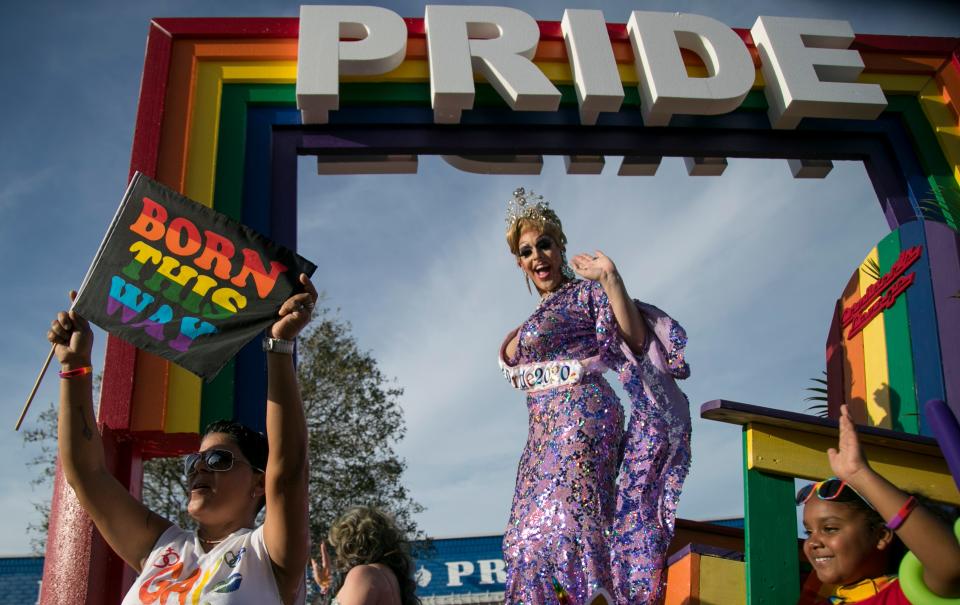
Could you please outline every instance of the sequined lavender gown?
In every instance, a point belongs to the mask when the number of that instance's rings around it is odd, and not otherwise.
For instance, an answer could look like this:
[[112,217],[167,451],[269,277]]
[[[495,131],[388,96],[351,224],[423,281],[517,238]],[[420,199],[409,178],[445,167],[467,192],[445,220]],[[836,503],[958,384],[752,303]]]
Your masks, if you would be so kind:
[[507,572],[505,601],[509,605],[557,604],[551,580],[554,576],[578,605],[601,588],[611,594],[618,605],[658,603],[665,585],[664,559],[673,531],[676,505],[690,462],[690,418],[687,398],[674,382],[690,375],[683,356],[687,337],[681,326],[655,307],[637,302],[649,330],[642,355],[634,355],[623,342],[605,293],[598,283],[579,279],[565,285],[542,304],[521,327],[516,357],[500,360],[510,366],[561,359],[583,359],[599,355],[605,367],[617,373],[632,403],[631,417],[624,431],[623,408],[613,389],[599,373],[585,373],[579,384],[528,393],[529,429],[527,443],[519,463],[514,500],[503,543]]

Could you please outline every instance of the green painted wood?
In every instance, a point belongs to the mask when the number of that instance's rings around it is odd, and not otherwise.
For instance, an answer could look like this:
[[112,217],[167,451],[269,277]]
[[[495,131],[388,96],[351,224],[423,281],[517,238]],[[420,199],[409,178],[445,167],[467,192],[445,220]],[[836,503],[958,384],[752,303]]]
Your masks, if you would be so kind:
[[[780,605],[797,602],[800,594],[794,483],[792,478],[775,476],[748,469],[744,461],[744,499],[747,605]],[[743,431],[743,460],[747,460],[747,424]]]
[[930,184],[930,191],[932,196],[936,201],[944,216],[948,225],[956,231],[960,231],[960,187],[952,174],[938,175],[929,175],[927,179]]
[[888,105],[886,112],[899,113],[914,141],[918,159],[925,173],[950,175],[950,167],[943,155],[938,143],[934,132],[926,118],[916,97],[911,95],[896,95],[887,97]]
[[[889,387],[890,411],[893,429],[914,434],[919,434],[919,410],[913,364],[907,304],[907,295],[900,296],[894,306],[883,312]],[[879,264],[881,275],[888,273],[901,253],[899,232],[895,230],[878,243]]]
[[292,106],[296,104],[295,84],[277,84],[265,84],[229,85],[232,86],[247,86],[248,104],[265,105],[288,105]]

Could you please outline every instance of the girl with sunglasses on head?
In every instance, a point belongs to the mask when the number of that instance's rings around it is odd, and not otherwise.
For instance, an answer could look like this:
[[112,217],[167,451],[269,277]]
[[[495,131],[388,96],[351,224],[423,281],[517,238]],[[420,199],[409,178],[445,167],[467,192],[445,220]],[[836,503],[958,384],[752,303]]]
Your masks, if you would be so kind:
[[[690,375],[684,356],[686,336],[681,326],[657,308],[631,299],[613,261],[599,251],[572,257],[572,271],[565,257],[566,238],[560,220],[542,197],[518,188],[508,206],[506,241],[525,279],[536,288],[541,301],[530,317],[507,337],[500,349],[500,367],[513,386],[525,392],[529,416],[528,440],[520,461],[513,503],[502,547],[507,568],[505,602],[530,605],[557,604],[558,594],[566,593],[571,603],[586,603],[599,594],[616,605],[659,603],[665,589],[665,555],[673,533],[675,510],[690,461],[690,420],[688,400],[675,382]],[[608,370],[616,372],[631,401],[631,417],[624,431],[624,410],[613,388],[601,375]]]
[[[840,412],[838,448],[828,450],[829,463],[836,477],[803,487],[797,494],[797,503],[804,506],[803,523],[807,536],[803,550],[819,580],[833,593],[817,603],[876,605],[947,603],[960,596],[960,545],[947,525],[913,496],[902,491],[873,470],[864,456],[847,406],[843,405]],[[915,576],[899,578],[895,575],[906,547],[922,568]],[[904,592],[923,596],[910,602]]]
[[[199,452],[184,458],[189,490],[188,513],[197,523],[196,531],[183,530],[145,507],[107,470],[102,443],[93,413],[91,355],[93,336],[89,323],[73,311],[59,313],[47,335],[61,366],[58,436],[59,457],[66,480],[110,547],[139,574],[122,605],[202,602],[211,605],[250,603],[291,605],[304,602],[304,572],[308,557],[306,426],[292,357],[293,341],[309,322],[318,294],[306,274],[299,277],[305,291],[286,300],[279,310],[277,320],[266,333],[267,367],[266,437],[238,423],[227,421],[213,422],[202,437]],[[255,528],[256,516],[265,505],[264,524]]]

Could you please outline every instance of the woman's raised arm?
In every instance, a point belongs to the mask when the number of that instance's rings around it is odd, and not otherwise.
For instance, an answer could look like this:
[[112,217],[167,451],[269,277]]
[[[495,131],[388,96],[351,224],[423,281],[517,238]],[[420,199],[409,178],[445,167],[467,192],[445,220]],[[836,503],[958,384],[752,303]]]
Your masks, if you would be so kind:
[[171,524],[136,500],[108,470],[105,461],[102,440],[93,414],[91,353],[93,341],[93,333],[88,322],[72,310],[58,313],[47,335],[49,341],[55,345],[55,354],[61,365],[60,394],[58,429],[58,453],[65,479],[74,491],[80,503],[110,546],[122,559],[139,572],[158,538]]
[[[267,352],[268,381],[266,423],[269,452],[265,473],[266,511],[264,526],[264,539],[273,564],[278,586],[285,603],[291,603],[300,589],[309,557],[307,434],[305,418],[292,354]],[[281,306],[279,313],[280,318],[269,330],[270,338],[292,341],[309,322],[318,296],[316,290],[306,275],[301,275],[300,280],[306,291],[291,297]]]

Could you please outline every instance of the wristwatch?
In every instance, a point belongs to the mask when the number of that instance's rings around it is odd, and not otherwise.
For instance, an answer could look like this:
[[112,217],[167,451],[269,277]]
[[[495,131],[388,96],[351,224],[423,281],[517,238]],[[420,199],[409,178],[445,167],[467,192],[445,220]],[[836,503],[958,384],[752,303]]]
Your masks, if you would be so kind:
[[291,355],[294,353],[295,341],[280,339],[269,337],[265,337],[262,342],[262,347],[263,351]]

